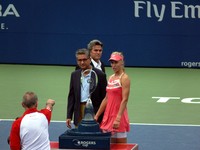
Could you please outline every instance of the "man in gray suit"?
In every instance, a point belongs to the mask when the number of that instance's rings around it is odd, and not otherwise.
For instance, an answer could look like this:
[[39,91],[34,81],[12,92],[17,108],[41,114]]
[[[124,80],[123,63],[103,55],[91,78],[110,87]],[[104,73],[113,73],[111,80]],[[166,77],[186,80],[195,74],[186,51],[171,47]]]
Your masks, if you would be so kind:
[[[86,103],[88,99],[88,96],[90,92],[90,88],[87,83],[83,81],[88,81],[88,77],[89,75],[88,71],[84,76],[84,80],[82,74],[86,69],[91,69],[96,72],[98,80],[98,83],[95,90],[94,91],[91,95],[91,98],[94,109],[94,111],[95,115],[100,106],[100,105],[106,94],[106,91],[107,81],[105,73],[100,70],[96,68],[91,66],[91,61],[90,52],[86,49],[80,49],[76,51],[76,57],[77,63],[80,68],[71,73],[70,86],[68,97],[67,108],[67,116],[66,123],[67,127],[71,128],[71,124],[72,118],[74,115],[73,121],[74,119],[74,125],[77,127],[80,122],[84,116],[84,110]],[[102,119],[103,115],[99,118],[98,122],[100,123]],[[90,78],[95,78],[92,74]],[[94,81],[97,79],[93,79]]]

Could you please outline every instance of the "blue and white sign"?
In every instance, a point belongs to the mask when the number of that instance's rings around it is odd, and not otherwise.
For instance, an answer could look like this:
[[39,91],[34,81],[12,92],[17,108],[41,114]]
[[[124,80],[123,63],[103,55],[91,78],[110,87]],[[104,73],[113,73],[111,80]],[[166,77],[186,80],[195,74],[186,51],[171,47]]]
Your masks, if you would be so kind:
[[0,2],[0,63],[40,64],[71,65],[76,65],[75,52],[77,49],[86,47],[89,41],[93,39],[98,39],[103,42],[104,46],[103,56],[102,60],[109,66],[108,59],[112,51],[122,51],[125,56],[126,66],[151,67],[192,67],[199,68],[200,66],[200,5],[200,1],[196,0],[158,0],[150,0],[146,1],[134,0],[75,0],[36,0],[28,1],[24,0],[18,1],[7,0]]

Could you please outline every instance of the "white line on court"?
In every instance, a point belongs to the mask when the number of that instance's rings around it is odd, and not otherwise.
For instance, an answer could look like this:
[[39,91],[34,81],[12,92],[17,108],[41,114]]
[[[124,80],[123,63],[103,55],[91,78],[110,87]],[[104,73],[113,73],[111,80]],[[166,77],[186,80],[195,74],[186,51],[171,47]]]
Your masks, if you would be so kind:
[[[195,126],[200,127],[200,125],[186,124],[161,124],[147,123],[129,123],[132,125],[150,125],[154,126],[152,125],[157,126]],[[53,120],[53,121],[50,122],[66,122],[64,121],[58,121]]]
[[200,125],[188,124],[160,124],[146,123],[131,123],[129,124],[136,125],[143,125],[156,126],[195,126],[200,127]]
[[[129,123],[132,125],[142,125],[157,126],[189,126],[196,127],[194,126],[199,127],[200,127],[200,125],[188,124],[161,124],[147,123]],[[0,119],[0,121],[13,121],[16,119]],[[66,121],[61,121],[53,120],[50,122],[58,122],[63,123]]]

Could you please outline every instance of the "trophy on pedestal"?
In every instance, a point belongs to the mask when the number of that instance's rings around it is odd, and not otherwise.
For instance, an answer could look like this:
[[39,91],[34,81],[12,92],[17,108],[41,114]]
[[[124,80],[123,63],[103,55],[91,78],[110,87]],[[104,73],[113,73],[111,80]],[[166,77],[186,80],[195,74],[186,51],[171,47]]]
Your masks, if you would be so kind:
[[[110,139],[111,133],[109,132],[105,132],[107,133],[102,132],[100,128],[99,123],[94,120],[94,111],[91,98],[90,97],[91,95],[95,90],[98,83],[98,79],[97,75],[95,71],[91,69],[88,69],[83,72],[82,73],[81,80],[81,84],[86,78],[87,82],[86,82],[89,86],[89,92],[88,99],[86,103],[84,112],[84,116],[82,120],[78,126],[78,128],[70,129],[68,130],[63,134],[59,136],[59,148],[62,149],[102,149],[107,150],[105,149],[110,149]],[[82,89],[85,90],[87,89]]]

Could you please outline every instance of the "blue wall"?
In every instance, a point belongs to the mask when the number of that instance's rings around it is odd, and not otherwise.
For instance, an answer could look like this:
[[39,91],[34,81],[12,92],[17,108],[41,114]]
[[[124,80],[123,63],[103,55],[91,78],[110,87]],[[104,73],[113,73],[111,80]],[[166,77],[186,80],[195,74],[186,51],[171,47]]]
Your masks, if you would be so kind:
[[124,53],[127,66],[162,67],[200,67],[200,15],[200,9],[196,8],[200,6],[200,2],[196,0],[182,0],[178,1],[158,0],[141,1],[131,0],[41,0],[35,0],[29,1],[25,0],[17,1],[8,0],[0,2],[0,63],[44,64],[67,65],[75,65],[75,51],[79,48],[84,48],[91,39],[100,39],[104,44],[103,61],[109,66],[108,59],[111,52],[118,50]]

